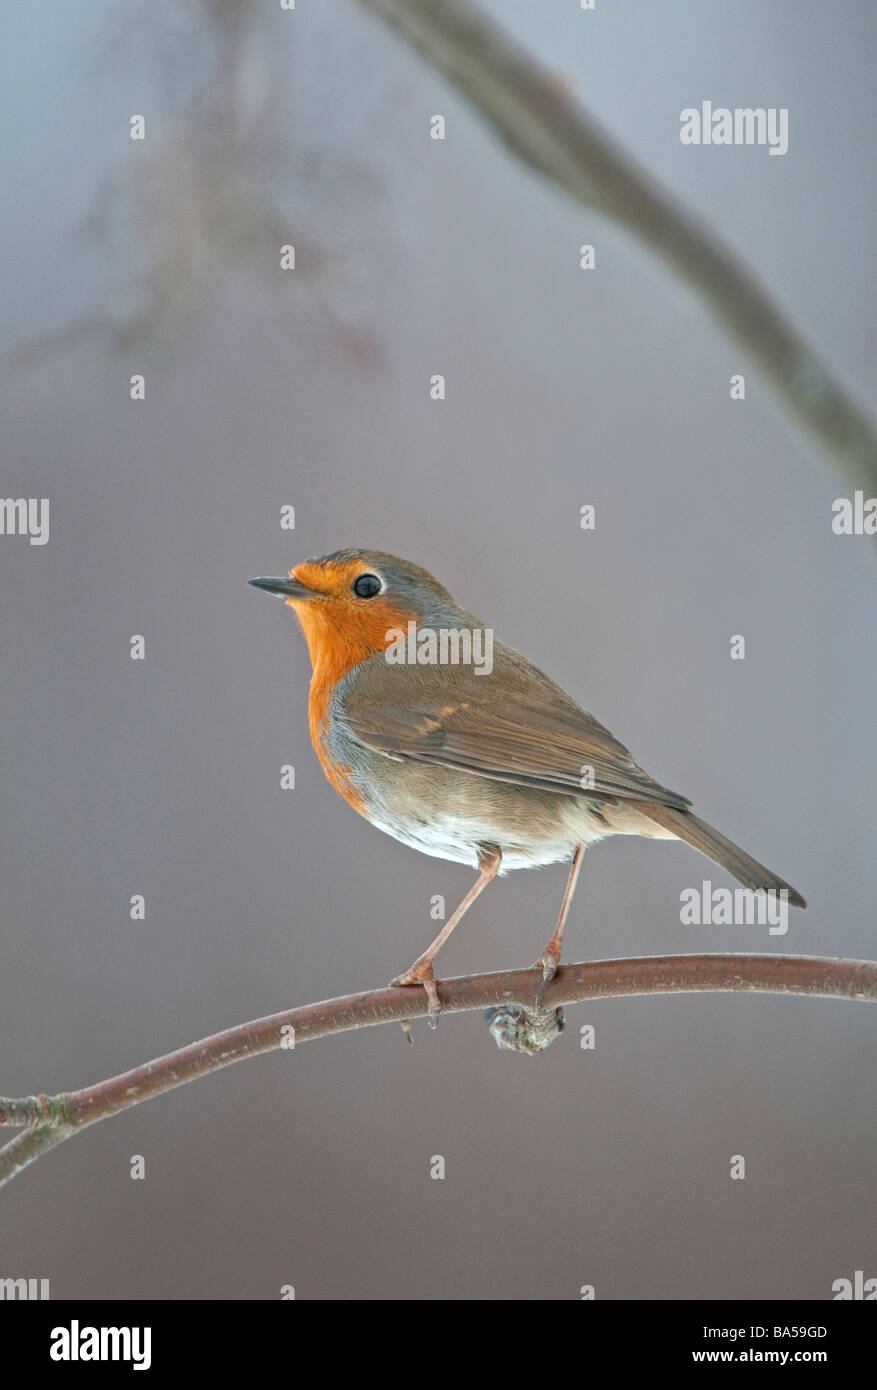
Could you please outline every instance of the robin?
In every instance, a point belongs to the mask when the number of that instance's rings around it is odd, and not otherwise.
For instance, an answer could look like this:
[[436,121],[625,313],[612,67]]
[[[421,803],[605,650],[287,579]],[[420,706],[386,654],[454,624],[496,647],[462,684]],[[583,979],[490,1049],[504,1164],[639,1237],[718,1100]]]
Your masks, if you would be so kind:
[[433,963],[442,945],[490,881],[509,870],[572,861],[557,924],[538,961],[546,982],[558,971],[565,926],[587,845],[616,834],[683,840],[727,870],[746,888],[784,893],[794,906],[807,907],[800,892],[692,813],[689,800],[652,779],[607,729],[523,655],[499,642],[423,568],[386,553],[351,548],[299,563],[286,578],[254,578],[250,583],[283,599],[296,613],[308,644],[313,670],[309,702],[310,737],[327,778],[348,803],[375,826],[422,853],[475,867],[479,876],[430,946],[391,985],[423,985],[432,1016],[441,1008]]

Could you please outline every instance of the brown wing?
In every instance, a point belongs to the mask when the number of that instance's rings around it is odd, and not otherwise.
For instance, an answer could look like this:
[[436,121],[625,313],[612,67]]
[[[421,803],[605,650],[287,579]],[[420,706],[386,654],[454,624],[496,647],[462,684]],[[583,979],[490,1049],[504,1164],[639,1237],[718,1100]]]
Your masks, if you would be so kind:
[[[589,795],[599,800],[635,799],[685,809],[688,799],[661,786],[637,765],[627,750],[602,725],[518,653],[496,643],[492,674],[478,676],[471,667],[439,666],[389,666],[381,655],[363,665],[344,700],[344,717],[351,733],[364,745],[391,758],[436,764],[497,780],[569,795]],[[593,769],[593,786],[582,787],[586,769]]]

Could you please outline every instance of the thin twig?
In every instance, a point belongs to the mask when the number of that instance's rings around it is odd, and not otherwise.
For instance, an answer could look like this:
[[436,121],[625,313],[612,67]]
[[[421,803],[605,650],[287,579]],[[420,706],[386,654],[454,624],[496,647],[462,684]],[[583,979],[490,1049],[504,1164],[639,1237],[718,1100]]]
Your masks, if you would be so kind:
[[557,75],[539,64],[492,20],[462,0],[359,0],[459,88],[516,155],[584,205],[610,217],[652,249],[699,297],[727,332],[760,367],[783,405],[827,447],[849,485],[874,493],[877,488],[877,432],[871,420],[848,395],[751,274],[716,234],[656,183],[565,90]]
[[[0,1185],[15,1176],[39,1156],[91,1124],[248,1057],[344,1031],[426,1016],[428,1008],[425,992],[418,987],[380,989],[302,1006],[234,1027],[95,1085],[59,1095],[0,1100],[0,1124],[30,1126],[0,1149]],[[750,955],[695,955],[589,962],[563,966],[541,995],[542,971],[534,968],[453,979],[440,982],[440,999],[446,1012],[459,1012],[517,1003],[531,1009],[541,1003],[546,1009],[594,998],[700,991],[760,991],[877,1001],[877,961],[754,954]]]

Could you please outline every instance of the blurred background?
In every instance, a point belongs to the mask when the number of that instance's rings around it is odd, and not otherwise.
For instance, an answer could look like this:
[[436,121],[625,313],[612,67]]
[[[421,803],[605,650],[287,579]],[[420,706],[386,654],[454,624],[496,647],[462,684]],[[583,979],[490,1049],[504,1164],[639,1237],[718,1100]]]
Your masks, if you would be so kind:
[[[51,498],[50,543],[0,539],[2,840],[2,1094],[78,1088],[249,1017],[385,983],[432,939],[431,895],[456,905],[472,874],[399,845],[350,812],[323,778],[307,735],[308,653],[291,614],[245,582],[342,546],[378,547],[417,561],[605,722],[654,776],[692,797],[697,811],[802,889],[810,904],[781,939],[758,927],[680,925],[679,891],[726,877],[684,845],[617,839],[588,853],[566,937],[570,960],[708,950],[875,956],[874,793],[877,745],[873,542],[831,534],[831,502],[849,491],[696,301],[630,240],[523,169],[447,86],[353,0],[266,6],[253,0],[93,1],[72,7],[31,6],[6,15],[3,435],[2,493]],[[863,1005],[762,995],[678,996],[573,1005],[559,1042],[535,1059],[497,1052],[479,1014],[449,1017],[407,1046],[397,1026],[353,1032],[233,1067],[104,1123],[42,1159],[2,1193],[2,1276],[50,1277],[53,1297],[277,1299],[283,1284],[316,1299],[576,1299],[584,1283],[610,1299],[829,1298],[835,1278],[877,1275],[874,1217],[874,1016]],[[857,397],[874,401],[875,10],[854,1],[637,2],[583,13],[571,0],[495,0],[487,6],[657,178],[706,218],[749,265]],[[443,975],[529,965],[554,925],[566,868],[506,877],[480,900],[440,957]],[[682,147],[678,113],[702,102],[789,108],[789,149]],[[429,377],[446,375],[447,400],[429,400]],[[596,246],[596,271],[579,270],[581,244]],[[746,1156],[746,1181],[729,1180],[731,1155]],[[281,244],[296,246],[296,271],[280,270]],[[146,376],[146,400],[129,399],[131,374]],[[146,636],[146,661],[129,659],[131,635]],[[735,372],[746,374],[746,402],[729,399]],[[746,636],[746,660],[729,660],[731,635]],[[445,115],[446,141],[428,138],[432,115]],[[131,115],[146,117],[146,140],[129,139]],[[582,505],[596,506],[596,531],[580,530]],[[280,790],[281,765],[295,765],[296,790]],[[145,1156],[146,1181],[128,1177],[133,1154]],[[146,896],[146,921],[128,916],[135,893]],[[594,1051],[578,1046],[582,1025],[596,1027]],[[445,1157],[446,1180],[430,1179],[431,1156]],[[295,531],[280,529],[282,506],[295,506]]]

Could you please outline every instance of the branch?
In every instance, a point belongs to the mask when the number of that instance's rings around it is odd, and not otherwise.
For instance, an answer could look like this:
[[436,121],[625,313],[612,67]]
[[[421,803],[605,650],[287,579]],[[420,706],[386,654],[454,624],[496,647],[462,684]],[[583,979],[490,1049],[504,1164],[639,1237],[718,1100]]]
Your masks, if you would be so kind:
[[718,237],[650,178],[567,93],[556,75],[538,63],[489,18],[461,0],[359,0],[361,4],[382,19],[460,90],[488,121],[496,133],[517,156],[585,206],[607,215],[643,242],[700,296],[701,300],[727,332],[760,367],[783,405],[828,449],[850,486],[877,491],[877,432],[867,415],[855,404],[750,273]]
[[[89,1125],[246,1058],[348,1030],[427,1016],[426,993],[418,987],[380,989],[302,1006],[225,1030],[120,1075],[82,1089],[53,1096],[0,1099],[0,1124],[29,1126],[0,1149],[0,1185],[14,1177],[38,1157]],[[445,1012],[460,1012],[517,1004],[536,1013],[586,999],[701,991],[758,991],[877,1001],[877,961],[755,954],[751,955],[694,955],[590,962],[563,966],[541,995],[542,971],[536,968],[457,978],[440,982],[440,998]]]

